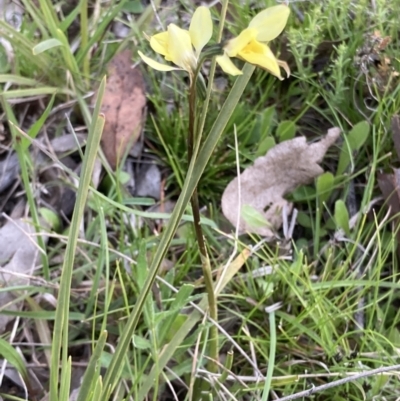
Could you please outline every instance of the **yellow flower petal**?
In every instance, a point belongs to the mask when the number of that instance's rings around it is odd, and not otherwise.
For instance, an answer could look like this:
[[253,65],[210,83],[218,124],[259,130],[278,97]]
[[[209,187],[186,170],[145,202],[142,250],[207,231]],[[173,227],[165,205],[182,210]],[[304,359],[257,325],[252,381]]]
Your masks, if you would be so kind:
[[237,54],[253,40],[255,39],[257,35],[257,31],[255,29],[251,29],[247,28],[240,33],[238,37],[231,39],[224,48],[224,49],[229,57],[236,57]]
[[265,45],[258,42],[254,41],[251,45],[247,46],[243,51],[238,54],[238,56],[247,62],[258,66],[266,70],[280,79],[282,79],[278,62],[276,58],[268,46]]
[[218,56],[216,57],[216,61],[220,66],[225,73],[235,76],[240,75],[242,75],[242,71],[237,68],[226,54],[222,55],[224,56]]
[[190,72],[195,70],[197,62],[193,49],[190,36],[188,31],[180,28],[173,24],[168,25],[168,56],[173,63],[186,70]]
[[178,68],[166,65],[158,62],[146,56],[140,51],[138,51],[138,53],[142,60],[151,67],[156,70],[161,71],[167,71],[178,70]]
[[196,51],[196,54],[198,57],[204,47],[210,40],[213,32],[213,27],[212,23],[211,14],[208,8],[203,6],[198,7],[193,15],[189,29],[190,38],[193,45]]
[[249,24],[249,28],[253,28],[257,30],[257,40],[262,42],[266,42],[270,41],[274,39],[282,32],[286,25],[288,18],[290,14],[290,8],[284,5],[278,5],[276,6],[270,7],[261,12],[254,17]]
[[164,56],[168,55],[168,32],[164,32],[157,34],[150,37],[150,45],[154,51]]

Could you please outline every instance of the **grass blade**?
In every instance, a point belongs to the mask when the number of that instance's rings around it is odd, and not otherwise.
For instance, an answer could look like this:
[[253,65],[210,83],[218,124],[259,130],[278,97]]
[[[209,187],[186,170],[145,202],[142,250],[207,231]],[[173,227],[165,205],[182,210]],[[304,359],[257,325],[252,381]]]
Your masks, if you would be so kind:
[[65,258],[62,271],[56,316],[53,334],[52,355],[52,360],[50,378],[50,400],[55,401],[59,400],[57,393],[59,380],[59,364],[61,347],[63,348],[62,361],[67,361],[68,345],[69,303],[71,282],[80,223],[82,219],[89,190],[89,187],[105,120],[103,115],[100,115],[100,108],[106,82],[105,77],[101,82],[90,128],[88,138],[82,169],[82,174],[79,184],[75,206],[71,224],[70,233],[65,254]]

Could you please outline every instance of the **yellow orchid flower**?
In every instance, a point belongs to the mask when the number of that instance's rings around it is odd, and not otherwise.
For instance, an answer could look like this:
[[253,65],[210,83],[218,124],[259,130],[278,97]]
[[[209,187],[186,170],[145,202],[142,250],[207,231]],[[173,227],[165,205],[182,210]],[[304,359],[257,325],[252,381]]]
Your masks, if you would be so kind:
[[185,30],[180,28],[174,24],[169,25],[167,31],[155,35],[150,37],[150,45],[155,52],[164,56],[165,60],[174,63],[177,67],[172,66],[160,63],[146,56],[142,52],[138,52],[142,60],[151,67],[160,71],[187,70],[192,77],[196,69],[200,54],[205,45],[208,43],[212,35],[213,29],[212,21],[210,12],[207,7],[201,6],[196,9],[190,24],[189,30]]
[[290,13],[289,7],[282,5],[277,5],[266,9],[255,16],[250,22],[249,26],[239,34],[239,36],[230,40],[224,47],[224,56],[217,56],[217,61],[225,73],[233,75],[239,75],[243,73],[230,61],[230,57],[236,57],[267,70],[272,74],[281,79],[280,66],[284,67],[288,75],[291,74],[286,63],[276,58],[266,43],[274,39],[283,31]]

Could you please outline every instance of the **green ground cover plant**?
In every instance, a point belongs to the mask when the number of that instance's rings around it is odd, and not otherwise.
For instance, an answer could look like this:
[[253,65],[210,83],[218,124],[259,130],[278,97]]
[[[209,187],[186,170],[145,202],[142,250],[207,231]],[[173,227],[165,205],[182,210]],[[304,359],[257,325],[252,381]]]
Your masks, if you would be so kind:
[[[396,124],[399,107],[399,1],[312,1],[280,3],[273,1],[222,1],[216,5],[186,1],[175,2],[23,0],[16,6],[4,1],[0,22],[1,161],[14,157],[19,167],[12,183],[0,191],[0,249],[9,246],[3,228],[22,217],[31,229],[24,228],[37,251],[36,266],[29,274],[7,271],[14,254],[0,254],[2,277],[0,284],[0,317],[5,318],[0,339],[0,397],[5,400],[288,400],[292,399],[345,400],[399,400],[400,298],[397,175],[400,128]],[[333,127],[340,129],[340,137],[324,156],[321,175],[284,196],[293,206],[292,214],[281,210],[287,222],[268,239],[253,232],[238,233],[221,213],[221,197],[228,183],[270,150],[301,135],[314,144]],[[101,107],[110,75],[109,62],[124,49],[132,49],[132,64],[143,72],[147,89],[147,118],[143,123],[143,155],[150,155],[162,172],[162,203],[169,200],[173,207],[167,211],[153,199],[132,195],[126,184],[130,174],[122,164],[113,171],[100,146],[105,120]],[[280,29],[262,40],[258,24],[253,38],[254,17],[271,8],[286,14],[266,18],[260,26]],[[58,183],[75,193],[70,213],[52,201]],[[259,69],[248,54],[271,39],[269,63]],[[151,38],[162,32],[177,36],[178,47],[166,55],[162,35],[157,56]],[[47,142],[69,135],[75,147],[59,155]],[[149,58],[180,67],[181,71],[161,71]],[[257,225],[269,224],[250,208],[246,218]],[[247,35],[248,46],[237,52],[235,38]],[[45,172],[56,170],[62,174],[45,182]],[[214,26],[213,34],[207,35],[208,14]],[[0,189],[9,164],[2,164]],[[179,29],[191,31],[190,42],[185,48],[186,34]],[[200,32],[192,34],[191,20]],[[115,29],[118,24],[125,29],[123,35]]]

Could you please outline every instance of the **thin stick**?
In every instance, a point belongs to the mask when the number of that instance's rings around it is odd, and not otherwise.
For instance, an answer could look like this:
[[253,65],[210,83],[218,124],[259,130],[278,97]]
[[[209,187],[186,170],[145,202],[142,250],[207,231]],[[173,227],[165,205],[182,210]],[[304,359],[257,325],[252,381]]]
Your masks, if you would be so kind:
[[367,377],[386,372],[400,369],[400,364],[396,365],[385,367],[378,368],[367,372],[363,372],[357,375],[345,378],[329,383],[319,386],[294,394],[278,399],[277,401],[288,401],[297,399],[303,397],[308,397],[316,393],[348,383],[354,381],[358,379]]

